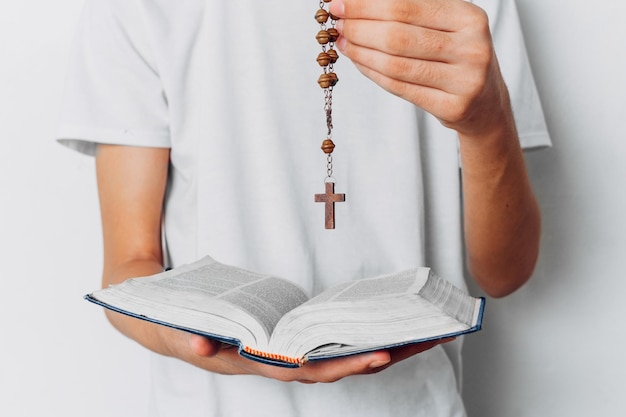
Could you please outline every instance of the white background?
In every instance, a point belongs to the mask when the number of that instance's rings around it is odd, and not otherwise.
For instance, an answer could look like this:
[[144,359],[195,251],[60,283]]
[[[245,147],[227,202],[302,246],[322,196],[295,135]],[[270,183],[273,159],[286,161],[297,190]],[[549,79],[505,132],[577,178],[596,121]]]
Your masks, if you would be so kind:
[[[517,0],[530,55],[555,148],[529,154],[528,163],[544,215],[544,236],[541,258],[533,280],[510,298],[488,301],[484,331],[467,338],[465,391],[470,417],[590,416],[622,416],[626,408],[624,347],[626,339],[624,294],[626,290],[626,142],[624,126],[626,111],[626,2],[615,0]],[[52,141],[72,34],[83,0],[0,0],[0,416],[57,416],[74,415],[142,417],[149,388],[148,359],[143,350],[110,329],[100,310],[82,300],[82,295],[98,287],[101,264],[99,217],[92,159],[67,151]]]

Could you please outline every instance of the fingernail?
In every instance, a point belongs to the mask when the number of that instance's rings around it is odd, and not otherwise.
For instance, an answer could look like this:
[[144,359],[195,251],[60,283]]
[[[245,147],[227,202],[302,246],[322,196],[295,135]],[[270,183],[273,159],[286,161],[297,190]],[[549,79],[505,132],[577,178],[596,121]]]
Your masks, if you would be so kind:
[[337,48],[340,52],[344,52],[347,40],[342,36],[340,36],[336,42],[335,44]]
[[371,363],[370,362],[369,368],[378,368],[388,364],[391,361],[389,360],[379,360]]
[[332,14],[337,17],[344,17],[345,13],[345,6],[343,2],[343,0],[332,0],[331,5],[330,3],[329,9]]

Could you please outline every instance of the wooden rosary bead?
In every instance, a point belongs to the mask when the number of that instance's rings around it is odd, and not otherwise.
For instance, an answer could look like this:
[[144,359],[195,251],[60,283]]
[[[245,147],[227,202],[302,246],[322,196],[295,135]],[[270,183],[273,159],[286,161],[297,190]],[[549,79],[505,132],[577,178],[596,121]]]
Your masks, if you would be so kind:
[[323,3],[328,3],[332,1],[333,0],[322,0],[325,2]]
[[316,21],[321,24],[325,23],[327,22],[330,15],[327,11],[323,9],[320,9],[316,12],[315,17]]
[[329,73],[325,73],[321,75],[318,79],[318,83],[321,87],[325,89],[325,88],[334,87],[338,82],[338,78],[336,74],[331,72]]
[[328,28],[327,31],[329,35],[330,39],[330,42],[335,42],[338,38],[339,37],[339,33],[337,29],[333,28]]
[[331,49],[326,52],[326,53],[330,58],[330,63],[332,64],[336,63],[339,57],[338,53],[333,49]]
[[337,75],[333,72],[329,72],[327,75],[329,76],[330,80],[330,86],[334,86],[338,83],[338,79]]
[[328,66],[331,62],[331,56],[326,52],[322,52],[318,55],[317,60],[318,64],[323,67]]
[[318,84],[319,84],[321,88],[326,89],[324,88],[329,88],[331,85],[331,80],[329,75],[325,73],[324,72],[318,79]]
[[330,41],[331,37],[331,36],[327,30],[320,30],[316,36],[316,38],[319,44],[323,45],[328,43]]
[[325,154],[330,154],[334,151],[335,145],[331,139],[327,139],[323,141],[321,148]]

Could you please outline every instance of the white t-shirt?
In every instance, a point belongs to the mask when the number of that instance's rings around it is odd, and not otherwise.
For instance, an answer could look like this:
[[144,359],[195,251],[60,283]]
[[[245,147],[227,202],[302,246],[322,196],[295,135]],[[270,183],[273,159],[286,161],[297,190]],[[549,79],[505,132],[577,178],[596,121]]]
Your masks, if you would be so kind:
[[[424,265],[463,288],[460,172],[456,134],[414,106],[384,91],[361,75],[345,57],[334,66],[340,80],[334,91],[334,174],[337,192],[346,193],[346,202],[336,204],[336,230],[324,230],[324,204],[314,203],[314,194],[323,192],[327,160],[319,148],[326,132],[322,91],[316,81],[322,69],[314,61],[320,49],[314,38],[319,27],[313,18],[319,2],[238,0],[215,2],[204,0],[87,0],[69,69],[66,98],[58,135],[63,144],[92,155],[98,143],[171,148],[171,168],[166,203],[165,233],[171,265],[185,264],[208,254],[221,262],[292,279],[313,294],[336,283]],[[153,416],[376,416],[464,416],[459,392],[461,340],[423,353],[376,375],[351,377],[332,384],[309,385],[282,383],[252,376],[224,376],[207,373],[179,361],[153,355]],[[476,2],[489,13],[500,63],[511,94],[522,145],[526,148],[549,145],[549,139],[512,0],[485,0]]]

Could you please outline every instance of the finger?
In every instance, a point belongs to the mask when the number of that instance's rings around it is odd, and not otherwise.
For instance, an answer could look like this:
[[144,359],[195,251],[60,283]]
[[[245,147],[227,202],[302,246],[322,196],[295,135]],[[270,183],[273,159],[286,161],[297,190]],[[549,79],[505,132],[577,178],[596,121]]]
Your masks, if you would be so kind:
[[455,50],[455,44],[451,33],[424,28],[403,23],[394,22],[366,20],[340,20],[337,24],[337,29],[343,37],[336,43],[341,51],[345,42],[362,47],[383,52],[390,55],[425,60],[443,62],[449,62],[458,55]]
[[356,62],[355,64],[358,70],[368,78],[387,91],[414,104],[441,119],[447,119],[446,115],[454,110],[451,106],[455,105],[454,101],[458,98],[457,97],[437,88],[398,80]]
[[387,91],[414,104],[434,116],[447,127],[453,127],[457,130],[461,129],[463,124],[470,122],[475,115],[472,111],[472,103],[473,97],[470,95],[465,95],[451,94],[435,88],[405,82],[394,79],[363,66],[356,64],[359,71]]
[[388,352],[372,352],[374,353],[363,354],[334,359],[309,362],[300,368],[293,369],[270,366],[250,361],[240,364],[245,367],[248,372],[257,374],[287,382],[291,382],[295,381],[308,384],[315,383],[331,383],[352,375],[370,373],[372,369],[383,367],[391,361],[391,357]]
[[388,367],[392,359],[390,353],[386,351],[374,352],[333,359],[310,362],[299,368],[284,368],[266,364],[241,357],[236,349],[221,349],[215,358],[221,362],[220,373],[227,374],[252,374],[274,379],[285,382],[299,382],[307,384],[320,383],[331,383],[352,375],[373,373]]
[[395,364],[410,357],[423,352],[427,351],[440,344],[446,343],[455,339],[453,338],[449,338],[447,339],[443,339],[421,343],[409,345],[397,348],[390,350],[390,354],[392,358],[392,363]]
[[190,334],[188,340],[189,345],[192,351],[197,355],[203,357],[211,357],[216,355],[220,350],[220,343],[202,336],[194,334]]
[[342,358],[312,362],[305,365],[298,370],[301,375],[297,380],[302,382],[309,383],[312,381],[326,383],[335,382],[348,376],[371,373],[374,370],[383,368],[390,363],[391,359],[389,352],[383,351],[356,355]]
[[479,8],[463,0],[407,0],[385,1],[357,0],[333,0],[330,5],[330,10],[333,15],[340,18],[351,19],[383,20],[400,22],[443,31],[456,31],[473,24],[476,18],[484,19],[484,12]]
[[390,55],[377,50],[362,47],[348,42],[337,45],[342,53],[358,66],[365,67],[372,71],[398,81],[435,88],[450,93],[457,92],[465,87],[467,80],[466,78],[459,79],[458,72],[453,66],[440,62]]
[[[483,86],[486,73],[494,59],[492,46],[488,39],[471,39],[471,42],[456,42],[452,34],[416,28],[406,28],[405,32],[410,34],[403,36],[401,31],[381,31],[381,36],[372,35],[374,22],[351,21],[339,26],[344,33],[336,43],[338,49],[356,64],[394,80],[437,89],[455,95],[473,95],[476,89]],[[430,33],[426,36],[411,35],[416,32]],[[401,40],[395,42],[395,37]],[[408,25],[396,24],[402,26]]]

